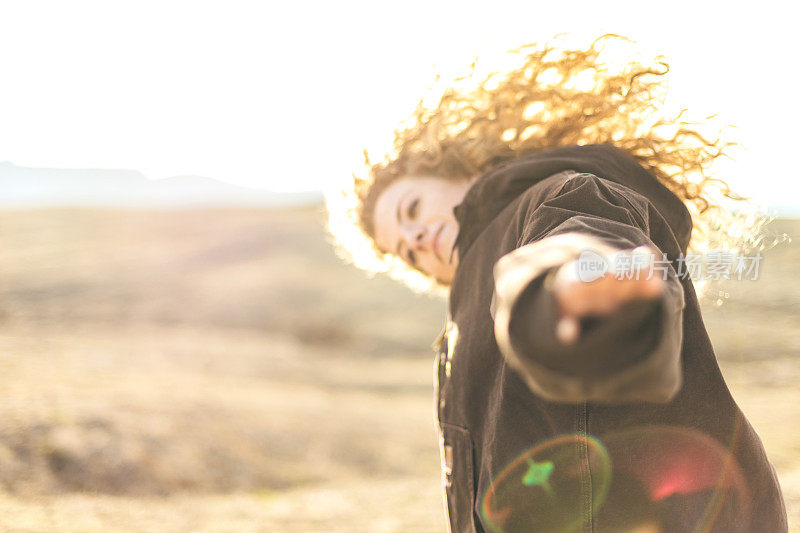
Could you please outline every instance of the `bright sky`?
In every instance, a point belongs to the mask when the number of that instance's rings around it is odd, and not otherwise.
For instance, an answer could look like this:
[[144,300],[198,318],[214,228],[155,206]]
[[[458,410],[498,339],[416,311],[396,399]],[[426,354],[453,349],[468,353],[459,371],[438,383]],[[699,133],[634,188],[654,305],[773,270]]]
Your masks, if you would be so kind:
[[237,184],[273,190],[321,189],[346,177],[360,161],[362,148],[385,142],[395,125],[408,114],[431,79],[433,64],[466,66],[477,51],[504,49],[566,31],[592,37],[608,32],[624,34],[639,41],[646,51],[667,55],[672,61],[671,84],[673,102],[704,114],[717,113],[736,126],[749,152],[731,168],[729,178],[742,192],[755,194],[769,203],[800,206],[798,170],[784,161],[798,150],[793,134],[800,119],[797,101],[797,21],[790,3],[763,1],[738,10],[737,3],[672,2],[662,3],[581,1],[558,2],[448,1],[359,2],[181,1],[69,1],[7,0],[0,7],[0,159],[28,166],[71,168],[123,168],[140,170],[152,178],[194,173]]

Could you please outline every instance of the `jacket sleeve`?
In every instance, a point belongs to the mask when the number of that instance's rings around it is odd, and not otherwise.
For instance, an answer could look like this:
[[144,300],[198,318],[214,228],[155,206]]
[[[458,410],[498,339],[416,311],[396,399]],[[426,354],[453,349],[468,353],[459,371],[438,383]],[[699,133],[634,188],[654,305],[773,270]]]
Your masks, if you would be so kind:
[[[672,399],[681,387],[681,365],[682,325],[684,302],[683,289],[671,262],[662,259],[661,250],[650,239],[650,223],[667,224],[664,220],[650,220],[660,216],[646,198],[619,184],[588,174],[574,174],[541,201],[527,209],[518,248],[501,258],[494,267],[495,293],[492,308],[498,345],[510,365],[518,371],[533,392],[548,400],[562,402],[594,401],[612,403],[647,401],[666,402]],[[548,282],[560,266],[588,251],[609,255],[616,251],[646,246],[655,252],[659,268],[653,274],[665,277],[665,290],[658,299],[633,301],[609,316],[583,320],[579,340],[567,347],[555,338],[556,304]]]

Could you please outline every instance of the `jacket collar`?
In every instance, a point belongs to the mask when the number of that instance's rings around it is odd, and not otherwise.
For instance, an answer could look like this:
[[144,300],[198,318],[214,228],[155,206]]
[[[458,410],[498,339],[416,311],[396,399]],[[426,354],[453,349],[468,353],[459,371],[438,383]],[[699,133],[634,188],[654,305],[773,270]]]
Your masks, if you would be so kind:
[[459,230],[454,246],[463,258],[471,245],[490,222],[511,202],[530,187],[554,174],[567,170],[573,170],[580,173],[587,173],[619,183],[647,197],[669,224],[683,253],[687,251],[692,229],[691,217],[684,203],[627,153],[608,144],[561,147],[528,155],[502,163],[483,174],[472,185],[461,202],[453,211],[459,225]]

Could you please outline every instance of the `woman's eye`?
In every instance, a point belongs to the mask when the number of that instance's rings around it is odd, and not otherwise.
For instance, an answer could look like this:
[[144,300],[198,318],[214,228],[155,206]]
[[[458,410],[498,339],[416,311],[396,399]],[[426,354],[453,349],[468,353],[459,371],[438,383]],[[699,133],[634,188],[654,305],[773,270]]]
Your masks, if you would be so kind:
[[416,199],[410,203],[408,210],[407,215],[409,219],[413,219],[417,214],[419,199]]
[[416,266],[416,256],[414,251],[409,249],[408,254],[408,261],[412,266]]

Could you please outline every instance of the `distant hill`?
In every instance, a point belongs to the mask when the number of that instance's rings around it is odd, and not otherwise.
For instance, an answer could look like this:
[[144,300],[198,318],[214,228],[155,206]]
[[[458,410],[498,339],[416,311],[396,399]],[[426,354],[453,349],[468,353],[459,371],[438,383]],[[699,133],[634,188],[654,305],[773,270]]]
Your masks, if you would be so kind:
[[130,208],[224,206],[246,207],[319,204],[324,200],[321,192],[279,193],[232,185],[210,178],[195,176],[179,176],[156,180],[148,179],[139,171],[111,169],[57,169],[22,167],[9,162],[0,162],[0,208],[27,208],[65,206],[126,207]]

